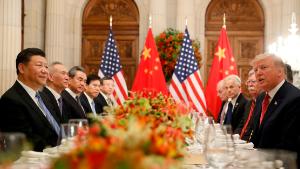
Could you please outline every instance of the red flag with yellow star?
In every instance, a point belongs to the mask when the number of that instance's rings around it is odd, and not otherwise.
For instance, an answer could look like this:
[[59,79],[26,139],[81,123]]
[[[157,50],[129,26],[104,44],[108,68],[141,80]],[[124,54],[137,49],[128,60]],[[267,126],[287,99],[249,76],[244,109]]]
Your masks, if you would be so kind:
[[162,69],[161,64],[159,57],[158,51],[157,51],[156,47],[151,28],[149,28],[144,47],[137,72],[135,78],[132,89],[133,92],[146,91],[150,91],[161,92],[166,95],[168,94],[167,86],[165,80]]
[[220,109],[222,101],[220,99],[217,95],[217,83],[221,80],[228,75],[233,74],[237,74],[237,69],[230,45],[227,35],[225,26],[223,26],[219,37],[217,46],[216,47],[213,61],[208,78],[207,87],[206,85],[205,95],[207,103],[208,112],[213,116],[215,120],[217,119]]

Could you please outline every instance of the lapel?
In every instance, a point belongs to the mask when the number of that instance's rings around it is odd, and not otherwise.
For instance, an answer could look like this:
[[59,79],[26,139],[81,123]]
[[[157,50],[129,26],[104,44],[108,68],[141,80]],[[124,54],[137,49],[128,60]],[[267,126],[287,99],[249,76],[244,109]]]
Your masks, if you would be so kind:
[[74,111],[76,111],[78,115],[81,115],[82,117],[86,117],[86,115],[83,109],[71,95],[65,90],[62,93],[62,95],[64,99],[63,101],[66,102],[73,107],[74,107]]
[[241,93],[240,93],[237,99],[233,108],[233,111],[232,112],[233,116],[236,114],[238,109],[239,109],[240,103],[242,99],[242,97],[243,97]]
[[51,113],[53,116],[57,121],[58,123],[60,120],[61,114],[57,101],[55,97],[50,90],[45,87],[44,87],[41,93],[42,94],[41,97],[42,95],[44,101],[44,99],[48,100],[44,103],[47,104],[48,104],[48,102],[53,106],[54,112],[51,111]]
[[269,120],[271,120],[275,117],[276,117],[278,113],[280,113],[281,110],[278,108],[281,107],[284,103],[284,99],[286,95],[285,87],[287,82],[285,82],[279,89],[274,96],[269,105],[265,114],[264,119],[263,119],[261,124],[259,128],[260,130],[259,129],[260,133],[266,124],[267,125]]
[[[31,108],[35,113],[31,116],[38,118],[38,119],[43,121],[43,123],[47,125],[48,128],[54,131],[54,133],[56,133],[47,119],[43,113],[40,109],[32,99],[30,96],[22,86],[17,81],[14,86],[15,86],[15,88],[20,95],[20,96],[24,102],[26,102]],[[33,111],[29,111],[30,113]]]
[[91,107],[85,94],[83,92],[80,96],[80,100],[82,105],[86,112],[84,113],[91,113],[92,111]]

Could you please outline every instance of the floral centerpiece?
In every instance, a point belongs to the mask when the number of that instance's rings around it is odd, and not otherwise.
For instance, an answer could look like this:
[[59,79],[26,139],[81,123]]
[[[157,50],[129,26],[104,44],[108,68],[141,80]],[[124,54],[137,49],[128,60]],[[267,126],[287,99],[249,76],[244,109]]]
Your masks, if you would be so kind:
[[85,137],[85,142],[81,137],[84,137],[79,134],[76,148],[69,153],[56,160],[52,168],[59,169],[77,168],[94,169],[100,168],[121,169],[149,169],[180,168],[182,160],[185,154],[185,145],[184,138],[192,134],[190,127],[192,122],[189,117],[190,108],[180,103],[176,103],[173,99],[160,94],[149,92],[151,93],[140,93],[135,95],[129,99],[121,106],[112,111],[110,115],[105,118],[96,119],[90,128],[89,132]]
[[[155,38],[158,52],[159,52],[160,59],[162,66],[163,71],[166,81],[168,82],[171,80],[172,76],[178,56],[179,56],[181,45],[183,41],[184,33],[183,33],[171,28],[168,28],[167,30],[161,33]],[[195,56],[198,61],[198,65],[201,66],[201,62],[202,58],[199,50],[200,46],[200,42],[196,40],[192,40],[192,45],[195,52]]]

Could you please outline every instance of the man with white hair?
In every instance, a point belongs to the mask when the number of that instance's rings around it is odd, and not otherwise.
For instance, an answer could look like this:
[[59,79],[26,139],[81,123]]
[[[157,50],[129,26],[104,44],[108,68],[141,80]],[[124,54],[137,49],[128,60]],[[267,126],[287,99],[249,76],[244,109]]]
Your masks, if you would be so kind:
[[226,92],[226,96],[228,97],[227,104],[226,104],[221,108],[227,110],[225,111],[220,110],[222,111],[220,112],[224,112],[219,114],[220,123],[223,124],[231,124],[233,132],[235,133],[239,133],[241,131],[236,131],[237,127],[241,120],[245,111],[245,106],[247,102],[246,98],[241,94],[241,82],[240,78],[236,75],[230,75],[225,78],[224,79],[224,84]]
[[262,55],[257,55],[251,63],[255,72],[255,74],[259,87],[266,92],[264,92],[258,96],[254,112],[255,114],[254,128],[251,140],[257,148],[261,148],[284,149],[299,152],[299,146],[300,133],[298,129],[300,128],[300,90],[285,80],[285,66],[282,60],[278,57],[272,54],[260,54]]
[[225,87],[224,84],[224,80],[223,79],[219,81],[217,85],[217,94],[220,98],[222,102],[227,100],[228,99],[226,93]]

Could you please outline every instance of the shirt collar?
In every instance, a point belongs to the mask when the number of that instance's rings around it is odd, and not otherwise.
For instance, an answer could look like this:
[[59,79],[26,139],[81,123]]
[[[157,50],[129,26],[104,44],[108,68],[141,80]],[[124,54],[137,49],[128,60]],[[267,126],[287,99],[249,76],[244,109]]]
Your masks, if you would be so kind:
[[36,91],[31,88],[25,84],[21,82],[21,81],[17,79],[17,80],[20,84],[30,96],[34,101],[36,99],[34,99],[36,95],[36,93],[39,91]]
[[48,86],[45,87],[49,90],[50,90],[50,91],[54,96],[57,101],[60,97],[61,99],[61,95],[55,91],[55,90]]
[[270,100],[272,100],[272,99],[283,84],[284,84],[285,80],[282,80],[280,83],[268,92],[267,92],[270,97]]
[[84,93],[87,98],[89,103],[91,104],[91,103],[95,101],[85,92]]
[[105,98],[103,99],[107,100],[108,96],[104,94],[104,93],[100,91],[100,94]]
[[238,97],[240,94],[240,92],[236,97],[231,99],[230,97],[228,100],[229,103],[231,100],[232,105],[234,106],[236,102]]
[[65,90],[75,99],[76,99],[77,95],[77,94],[73,92],[70,88],[66,88]]

